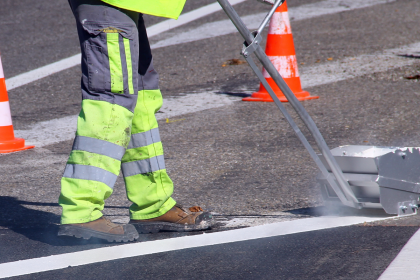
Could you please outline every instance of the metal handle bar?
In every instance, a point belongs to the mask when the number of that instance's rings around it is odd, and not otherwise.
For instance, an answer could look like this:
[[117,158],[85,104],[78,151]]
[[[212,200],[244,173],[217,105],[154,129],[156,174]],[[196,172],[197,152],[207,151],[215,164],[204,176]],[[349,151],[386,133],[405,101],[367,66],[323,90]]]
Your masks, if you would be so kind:
[[259,35],[268,23],[275,11],[275,10],[285,2],[285,0],[277,0],[273,6],[270,11],[266,16],[261,24],[257,30],[257,31]]
[[[252,46],[253,51],[259,60],[286,97],[298,115],[302,120],[314,138],[317,145],[327,162],[339,185],[338,187],[335,182],[331,177],[329,173],[316,155],[311,146],[306,144],[307,140],[299,130],[298,137],[302,142],[309,152],[321,171],[328,180],[331,186],[336,192],[343,204],[356,208],[361,208],[361,205],[351,189],[335,159],[332,155],[324,139],[312,119],[302,105],[297,99],[262,49],[258,43],[254,44],[254,35],[248,29],[239,16],[227,0],[217,0],[223,9],[244,39],[247,46]],[[268,92],[294,129],[295,128],[290,121],[290,116],[281,104],[274,92]]]
[[275,3],[275,1],[273,0],[256,0],[259,2],[270,5],[274,5]]

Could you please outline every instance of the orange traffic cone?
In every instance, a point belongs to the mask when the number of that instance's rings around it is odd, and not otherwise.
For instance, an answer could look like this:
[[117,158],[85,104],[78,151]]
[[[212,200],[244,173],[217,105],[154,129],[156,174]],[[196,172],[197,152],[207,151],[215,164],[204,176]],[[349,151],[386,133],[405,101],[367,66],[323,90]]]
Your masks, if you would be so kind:
[[15,138],[14,133],[11,116],[9,103],[5,80],[0,56],[0,153],[7,153],[34,148],[34,146],[25,146],[25,140],[20,138]]
[[[300,100],[316,99],[320,97],[317,96],[310,96],[309,92],[302,90],[298,69],[294,44],[288,13],[286,1],[275,11],[275,12],[270,22],[265,52],[271,61],[299,101]],[[259,91],[252,94],[251,97],[243,98],[242,101],[257,101],[274,102],[261,82]],[[267,72],[263,69],[264,76],[271,87],[281,102],[287,102],[286,98],[280,89]]]

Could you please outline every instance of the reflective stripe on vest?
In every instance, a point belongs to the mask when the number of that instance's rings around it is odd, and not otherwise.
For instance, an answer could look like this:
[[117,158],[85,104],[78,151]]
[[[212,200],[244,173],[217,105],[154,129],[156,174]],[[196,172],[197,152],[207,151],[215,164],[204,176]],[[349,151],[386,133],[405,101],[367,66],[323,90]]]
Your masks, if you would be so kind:
[[88,180],[101,182],[105,184],[112,189],[116,181],[118,176],[110,172],[100,168],[92,166],[84,165],[71,164],[67,164],[64,172],[63,177],[67,178],[78,179]]
[[143,174],[160,170],[165,169],[164,156],[163,155],[159,156],[158,156],[147,159],[137,161],[122,163],[122,170],[124,177],[127,177],[140,174]]

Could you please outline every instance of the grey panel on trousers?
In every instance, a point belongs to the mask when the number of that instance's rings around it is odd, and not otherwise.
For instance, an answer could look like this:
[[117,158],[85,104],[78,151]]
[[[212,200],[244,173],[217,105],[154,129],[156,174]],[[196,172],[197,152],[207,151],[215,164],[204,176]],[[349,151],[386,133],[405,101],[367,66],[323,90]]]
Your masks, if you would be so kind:
[[165,169],[164,156],[162,155],[160,156],[155,157],[148,159],[130,162],[122,163],[122,170],[124,177],[127,177],[135,175],[158,171],[159,170]]
[[76,136],[75,140],[73,144],[73,150],[79,150],[98,154],[107,156],[113,158],[117,160],[121,160],[124,154],[126,149],[123,147],[107,141],[102,140],[89,137],[81,136]]
[[[139,42],[137,25],[139,14],[131,11],[116,8],[99,0],[69,0],[76,19],[78,31],[82,49],[82,97],[85,99],[104,101],[124,107],[133,112],[137,102],[138,82],[138,76],[137,71],[139,60],[138,46]],[[124,75],[124,94],[115,94],[111,92],[111,87],[107,41],[107,36],[104,30],[108,28],[113,28],[117,29],[122,43],[122,37],[129,39],[130,44],[131,62],[133,69],[133,94],[129,94],[128,89],[127,66],[123,44],[120,44],[121,61]]]
[[140,75],[139,73],[139,78],[138,82],[139,86],[138,87],[139,91],[143,89],[144,90],[155,90],[159,89],[159,84],[158,86],[159,80],[159,75],[156,71],[153,66],[153,59],[152,59],[149,66],[147,71],[146,71],[145,75]]
[[87,62],[86,64],[87,68],[88,86],[89,90],[96,92],[103,92],[110,88],[110,80],[108,83],[109,77],[109,68],[103,66],[108,65],[106,54],[107,50],[102,47],[90,44],[89,44],[88,40],[85,44],[85,50]]
[[147,146],[151,144],[160,142],[161,141],[158,128],[157,128],[152,129],[152,130],[140,133],[134,134],[131,137],[131,139],[127,149],[137,148]]
[[137,102],[137,98],[138,98],[137,92],[134,94],[110,94],[106,93],[98,94],[93,94],[88,92],[84,90],[82,90],[82,95],[83,99],[95,100],[99,101],[103,101],[107,102],[111,104],[116,104],[125,108],[131,112],[133,113]]
[[117,175],[103,169],[97,167],[85,165],[71,164],[67,164],[64,172],[63,177],[68,178],[88,180],[102,182],[108,186],[112,189],[117,179]]

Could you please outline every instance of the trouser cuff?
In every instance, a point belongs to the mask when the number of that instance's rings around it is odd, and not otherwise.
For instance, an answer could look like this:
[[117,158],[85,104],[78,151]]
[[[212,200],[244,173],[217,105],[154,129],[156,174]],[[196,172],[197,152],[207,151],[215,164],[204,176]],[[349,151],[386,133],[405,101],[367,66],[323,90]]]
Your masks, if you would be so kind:
[[85,218],[73,219],[71,219],[61,218],[61,224],[74,224],[85,223],[89,222],[94,221],[102,217],[104,215],[100,212],[98,213]]
[[169,211],[170,209],[176,205],[176,201],[172,198],[170,197],[161,207],[157,212],[151,214],[131,213],[130,214],[130,218],[134,220],[142,220],[155,218],[163,215]]

